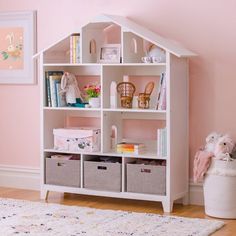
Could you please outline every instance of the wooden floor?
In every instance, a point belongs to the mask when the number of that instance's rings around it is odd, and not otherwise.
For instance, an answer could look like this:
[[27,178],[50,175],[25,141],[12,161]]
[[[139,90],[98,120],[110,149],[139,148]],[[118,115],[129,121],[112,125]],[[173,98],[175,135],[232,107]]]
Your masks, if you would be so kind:
[[[161,204],[153,202],[141,201],[128,200],[116,199],[100,197],[95,197],[65,193],[65,194],[50,192],[48,199],[48,202],[53,203],[58,203],[68,205],[73,205],[90,207],[102,209],[123,210],[127,211],[142,212],[154,213],[163,214]],[[24,190],[5,188],[0,188],[0,197],[4,198],[8,198],[21,199],[35,201],[41,201],[39,197],[39,191]],[[175,204],[172,215],[187,217],[209,218],[204,213],[204,208],[200,206],[183,206],[179,204]],[[236,220],[225,220],[225,226],[220,230],[213,234],[215,236],[236,236]]]

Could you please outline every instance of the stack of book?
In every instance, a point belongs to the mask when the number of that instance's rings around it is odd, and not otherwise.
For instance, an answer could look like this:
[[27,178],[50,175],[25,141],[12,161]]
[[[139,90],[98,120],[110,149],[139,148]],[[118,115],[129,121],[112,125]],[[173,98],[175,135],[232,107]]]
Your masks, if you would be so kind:
[[46,96],[47,106],[50,107],[62,107],[67,105],[66,102],[65,93],[61,93],[61,79],[64,72],[62,71],[47,71],[45,72],[46,90]]
[[167,129],[165,128],[163,129],[158,129],[157,132],[157,156],[160,157],[166,157],[167,155]]
[[166,110],[166,75],[164,72],[162,74],[161,72],[161,76],[159,82],[157,97],[157,104],[156,109],[159,110]]
[[72,34],[70,37],[70,63],[80,63],[80,35],[78,34]]
[[119,143],[116,145],[116,149],[118,153],[133,154],[137,155],[142,154],[145,150],[145,145],[142,143],[131,143],[121,142],[123,143]]

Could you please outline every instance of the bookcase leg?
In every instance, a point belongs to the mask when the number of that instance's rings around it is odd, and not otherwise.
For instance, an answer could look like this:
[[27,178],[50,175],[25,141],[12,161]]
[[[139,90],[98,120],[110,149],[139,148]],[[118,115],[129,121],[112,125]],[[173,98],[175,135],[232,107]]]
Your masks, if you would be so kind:
[[47,190],[41,190],[40,194],[40,198],[43,200],[47,200],[48,199],[49,191]]
[[162,204],[163,210],[165,213],[169,213],[172,212],[173,208],[173,201],[162,201]]
[[189,194],[187,193],[182,199],[182,203],[184,206],[189,205]]

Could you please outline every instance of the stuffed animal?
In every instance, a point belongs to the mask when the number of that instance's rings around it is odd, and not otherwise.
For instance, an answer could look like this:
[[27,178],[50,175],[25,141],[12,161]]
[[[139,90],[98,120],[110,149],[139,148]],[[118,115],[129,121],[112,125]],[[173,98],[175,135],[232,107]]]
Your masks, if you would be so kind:
[[83,99],[81,95],[81,93],[79,89],[75,75],[71,73],[67,72],[65,72],[62,77],[61,82],[61,87],[62,91],[61,92],[66,94],[66,100],[67,104],[72,104],[76,103],[76,98],[80,98],[83,102]]
[[230,155],[234,149],[235,145],[235,144],[232,138],[228,135],[223,135],[225,136],[220,137],[216,143],[215,146],[214,154],[215,158],[221,160],[225,159],[226,160],[230,160]]
[[216,132],[214,132],[210,133],[206,138],[206,140],[205,151],[206,151],[210,153],[214,153],[215,149],[215,146],[220,137],[222,137],[222,134],[220,134]]

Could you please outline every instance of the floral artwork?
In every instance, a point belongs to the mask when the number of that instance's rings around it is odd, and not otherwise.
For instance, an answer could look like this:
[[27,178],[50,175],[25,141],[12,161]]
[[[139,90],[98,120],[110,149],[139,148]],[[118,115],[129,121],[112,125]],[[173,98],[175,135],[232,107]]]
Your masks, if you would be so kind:
[[5,70],[19,70],[24,68],[24,58],[23,37],[24,31],[23,27],[5,27],[7,28],[2,27],[1,29],[0,27],[0,69]]

